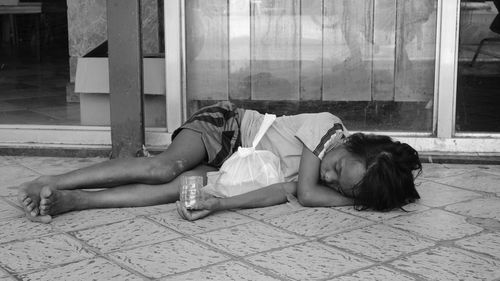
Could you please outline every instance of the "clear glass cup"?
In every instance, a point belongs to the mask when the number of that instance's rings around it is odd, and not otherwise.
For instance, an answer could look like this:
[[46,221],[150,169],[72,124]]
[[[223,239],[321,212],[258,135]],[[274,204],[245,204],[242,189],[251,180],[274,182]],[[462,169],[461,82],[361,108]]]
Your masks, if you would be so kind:
[[187,209],[192,209],[196,202],[202,199],[202,193],[201,189],[203,186],[203,176],[181,176],[180,178],[179,195],[179,199],[181,203]]

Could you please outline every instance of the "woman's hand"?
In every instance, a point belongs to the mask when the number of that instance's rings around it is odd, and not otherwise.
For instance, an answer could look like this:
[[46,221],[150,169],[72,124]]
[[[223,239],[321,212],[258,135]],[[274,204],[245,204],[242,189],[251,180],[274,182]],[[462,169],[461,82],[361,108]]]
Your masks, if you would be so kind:
[[182,204],[178,201],[176,202],[177,210],[180,216],[184,219],[191,221],[197,220],[207,216],[211,214],[216,211],[220,203],[219,198],[217,198],[207,194],[204,194],[203,199],[195,203],[193,207],[189,210]]

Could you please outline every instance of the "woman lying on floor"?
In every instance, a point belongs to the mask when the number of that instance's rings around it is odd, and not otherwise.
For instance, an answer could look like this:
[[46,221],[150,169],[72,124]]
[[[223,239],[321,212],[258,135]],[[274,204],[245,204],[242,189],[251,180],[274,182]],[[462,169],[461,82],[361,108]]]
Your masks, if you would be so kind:
[[[196,205],[196,210],[187,210],[178,204],[179,214],[185,219],[196,220],[216,211],[239,208],[251,208],[271,206],[287,202],[287,195],[294,195],[303,206],[318,207],[353,205],[358,208],[385,211],[400,207],[419,198],[413,180],[422,170],[417,151],[407,144],[394,141],[387,136],[355,134],[349,136],[340,119],[328,112],[278,117],[258,145],[256,149],[273,151],[280,159],[285,181],[251,192],[228,198],[207,197]],[[87,209],[148,206],[176,202],[179,197],[179,175],[200,175],[206,177],[207,172],[217,170],[240,146],[249,147],[265,115],[252,110],[241,109],[229,102],[221,102],[201,109],[174,132],[171,145],[157,157],[117,159],[111,160],[59,175],[42,177],[22,185],[19,190],[18,199],[24,207],[28,217],[34,221],[51,222],[52,216],[68,212]],[[82,190],[93,188],[103,189],[98,191]]]

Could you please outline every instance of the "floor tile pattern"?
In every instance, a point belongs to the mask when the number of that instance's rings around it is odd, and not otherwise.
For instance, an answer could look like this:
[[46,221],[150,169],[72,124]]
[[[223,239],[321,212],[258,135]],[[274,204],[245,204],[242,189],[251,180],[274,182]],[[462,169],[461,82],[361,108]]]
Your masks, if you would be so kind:
[[74,263],[72,263],[62,266],[49,269],[44,271],[40,271],[28,274],[20,275],[21,280],[43,281],[64,280],[79,280],[83,281],[92,280],[111,280],[138,281],[143,280],[141,277],[134,274],[103,258],[94,258],[92,259],[88,259]]
[[[351,215],[343,213],[331,208],[309,208],[293,213],[284,215],[274,218],[263,220],[273,225],[304,236],[323,236],[345,230],[364,226],[371,223],[370,221]],[[311,217],[317,218],[311,221]]]
[[30,221],[24,217],[18,218],[6,219],[0,220],[0,229],[3,229],[0,233],[0,243],[3,243],[18,240],[41,237],[51,233],[53,233],[53,228],[49,225],[44,224],[36,223]]
[[37,238],[30,240],[10,243],[0,245],[0,256],[9,258],[2,258],[0,263],[6,270],[18,273],[66,263],[93,257],[93,253],[83,248],[81,243],[65,235],[53,235],[55,236]]
[[483,230],[482,228],[471,224],[466,221],[466,217],[461,216],[437,209],[433,209],[421,213],[413,214],[392,219],[386,222],[390,225],[404,230],[408,230],[429,238],[437,240],[451,240],[478,233]]
[[498,183],[500,180],[500,175],[492,174],[481,171],[473,171],[471,172],[436,180],[437,182],[457,187],[478,191],[496,193],[500,193],[500,186]]
[[173,231],[159,225],[155,223],[142,218],[124,221],[75,232],[74,236],[79,239],[96,248],[103,252],[107,252],[139,246],[143,245],[152,244],[180,237],[181,235]]
[[446,210],[473,217],[484,218],[488,218],[495,219],[500,221],[500,198],[496,197],[486,197],[464,202],[451,205],[446,207]]
[[147,276],[153,278],[159,278],[171,274],[173,274],[188,270],[213,264],[223,261],[228,260],[229,256],[216,251],[202,244],[190,239],[181,238],[143,247],[113,253],[109,256],[116,261],[134,269]]
[[268,269],[282,277],[289,278],[296,280],[316,280],[326,278],[330,276],[345,273],[354,269],[369,266],[371,262],[317,242],[304,243],[306,244],[297,245],[274,251],[264,253],[249,257],[247,260],[254,264]]
[[486,254],[492,257],[500,260],[500,233],[497,232],[493,233],[486,233],[476,236],[471,237],[456,241],[455,244],[464,249],[481,253]]
[[[20,217],[24,215],[24,212],[14,206],[13,206],[9,204],[5,201],[0,204],[0,220],[3,219],[11,218]],[[0,200],[1,201],[2,201],[1,197]]]
[[51,224],[41,224],[28,221],[15,199],[18,185],[39,176],[65,172],[104,161],[102,158],[69,158],[0,156],[0,281],[13,280],[273,280],[396,280],[411,281],[434,280],[500,280],[500,167],[492,165],[426,164],[417,186],[422,199],[401,209],[388,212],[358,211],[351,207],[327,208],[305,208],[292,203],[265,208],[221,212],[195,222],[182,221],[173,204],[149,207],[81,211],[57,216]]
[[499,276],[500,272],[500,261],[491,259],[474,253],[461,250],[455,248],[441,247],[403,258],[390,263],[398,269],[413,273],[425,280],[493,280]]
[[416,279],[405,274],[382,266],[373,267],[363,270],[359,271],[350,275],[346,275],[333,279],[329,280],[342,281],[357,281],[361,280],[366,281],[385,281],[389,280],[408,281],[415,281]]
[[468,200],[480,197],[481,195],[477,193],[470,191],[457,188],[451,187],[441,184],[428,181],[430,182],[424,182],[418,186],[417,185],[417,190],[421,196],[420,203],[427,206],[433,207],[437,207],[444,206],[449,204]]
[[434,242],[382,224],[366,227],[346,232],[328,237],[323,240],[327,244],[340,248],[346,251],[356,253],[360,255],[364,255],[376,261],[380,262],[393,259],[403,254],[406,254],[433,246]]
[[191,281],[200,281],[209,280],[228,281],[238,280],[245,281],[253,281],[257,280],[262,281],[276,281],[281,280],[265,274],[261,271],[248,264],[238,261],[230,261],[187,273],[178,275],[174,275],[161,279],[163,281],[174,281],[178,280]]
[[204,242],[210,245],[236,256],[244,256],[269,250],[295,244],[306,241],[305,239],[277,228],[258,222],[245,224],[197,235],[195,237]]
[[230,227],[240,224],[252,222],[252,219],[234,212],[221,212],[208,217],[202,220],[196,221],[196,223],[190,222],[183,219],[179,216],[176,210],[172,210],[168,212],[150,216],[151,219],[170,228],[174,229],[185,234],[191,235],[205,232],[221,228]]

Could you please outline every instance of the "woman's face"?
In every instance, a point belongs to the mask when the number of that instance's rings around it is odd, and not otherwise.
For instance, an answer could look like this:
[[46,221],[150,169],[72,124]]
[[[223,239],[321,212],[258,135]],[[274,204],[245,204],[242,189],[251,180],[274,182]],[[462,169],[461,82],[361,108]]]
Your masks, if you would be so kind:
[[366,170],[364,162],[350,152],[346,150],[344,145],[335,148],[326,154],[320,164],[320,180],[327,186],[346,196],[351,197],[356,196],[353,192],[353,187],[359,182],[360,182],[366,172]]

